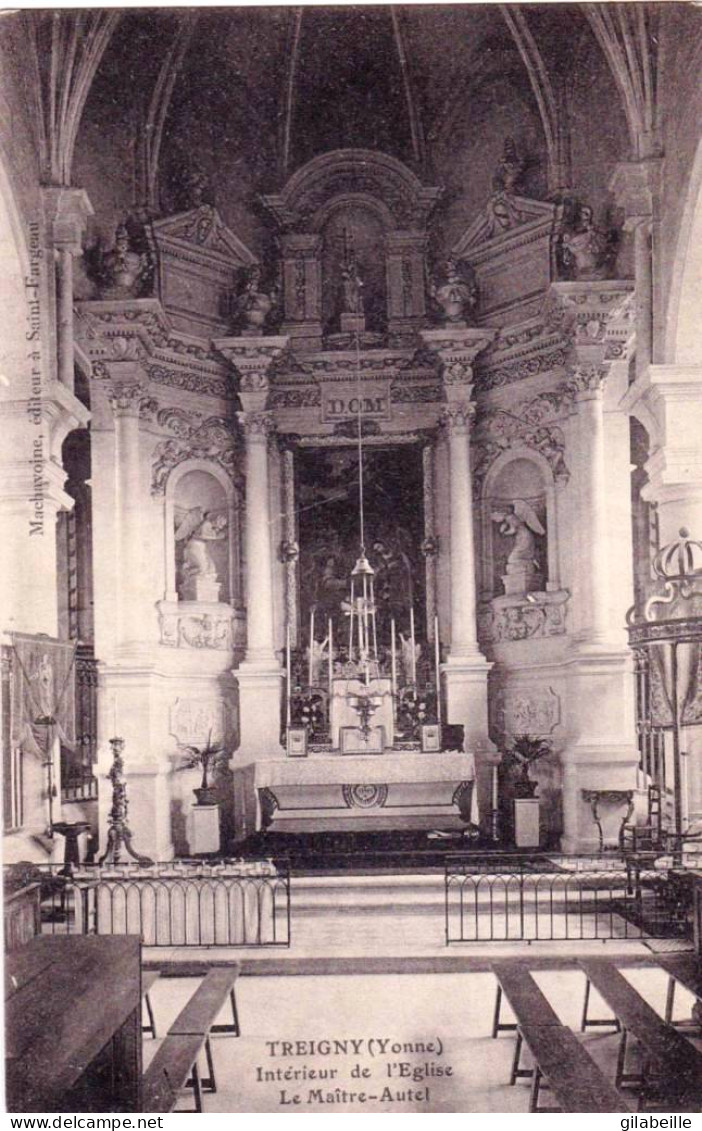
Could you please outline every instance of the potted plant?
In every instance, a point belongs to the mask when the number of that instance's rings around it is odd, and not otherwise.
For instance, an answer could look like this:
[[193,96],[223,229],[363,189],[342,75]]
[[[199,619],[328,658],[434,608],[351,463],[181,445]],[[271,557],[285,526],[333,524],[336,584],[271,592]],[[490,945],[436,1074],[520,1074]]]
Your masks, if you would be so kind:
[[503,764],[512,777],[512,790],[514,798],[534,798],[538,783],[530,778],[530,769],[536,762],[552,753],[552,745],[550,740],[525,734],[514,737],[511,748],[506,751],[503,756]]
[[211,742],[211,733],[206,744],[202,747],[191,745],[185,746],[183,760],[178,769],[183,770],[201,768],[202,774],[200,787],[194,790],[198,805],[209,805],[216,804],[218,800],[217,789],[213,780],[218,768],[227,761],[227,754],[223,744]]

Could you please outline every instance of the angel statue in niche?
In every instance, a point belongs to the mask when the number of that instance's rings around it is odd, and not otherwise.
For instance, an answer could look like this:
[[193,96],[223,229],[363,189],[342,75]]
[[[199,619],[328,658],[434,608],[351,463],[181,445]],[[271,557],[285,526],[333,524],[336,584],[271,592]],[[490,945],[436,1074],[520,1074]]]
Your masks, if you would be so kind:
[[217,567],[211,555],[211,543],[223,541],[227,536],[227,519],[224,514],[205,510],[201,505],[176,514],[175,543],[183,543],[181,596],[186,600],[205,601],[218,601],[221,585],[217,575]]
[[506,563],[506,572],[502,579],[507,595],[524,595],[539,588],[541,582],[539,561],[536,556],[537,550],[536,537],[544,537],[546,532],[531,504],[523,499],[516,499],[503,509],[494,511],[491,515],[492,521],[498,524],[499,533],[507,537],[514,537],[514,541]]

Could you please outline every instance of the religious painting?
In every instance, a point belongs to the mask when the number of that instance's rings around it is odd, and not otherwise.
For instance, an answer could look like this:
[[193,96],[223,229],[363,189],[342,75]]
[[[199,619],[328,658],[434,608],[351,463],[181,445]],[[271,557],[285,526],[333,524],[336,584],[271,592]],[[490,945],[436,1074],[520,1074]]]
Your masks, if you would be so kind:
[[[420,548],[423,536],[423,495],[421,450],[419,445],[366,449],[363,455],[363,530],[365,552],[373,571],[379,646],[388,647],[393,619],[399,635],[409,638],[412,610],[418,638],[423,635],[425,600],[424,563]],[[300,451],[297,456],[297,504],[300,550],[300,605],[303,640],[312,609],[320,629],[331,620],[334,639],[342,651],[349,630],[348,602],[351,572],[361,552],[361,522],[357,449],[349,447]]]

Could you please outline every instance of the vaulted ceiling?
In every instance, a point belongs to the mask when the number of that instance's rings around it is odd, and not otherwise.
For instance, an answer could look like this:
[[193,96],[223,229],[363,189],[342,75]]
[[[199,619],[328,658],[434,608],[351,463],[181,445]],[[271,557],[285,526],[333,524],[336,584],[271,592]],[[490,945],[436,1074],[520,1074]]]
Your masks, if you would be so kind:
[[[184,174],[196,164],[208,173],[227,221],[255,240],[259,194],[278,190],[296,168],[321,152],[348,147],[382,150],[408,163],[424,181],[446,185],[449,212],[456,197],[467,198],[471,208],[485,191],[506,135],[515,136],[527,161],[527,188],[537,195],[554,194],[578,177],[590,197],[595,189],[594,160],[605,167],[635,151],[654,114],[650,47],[656,5],[527,5],[474,4],[347,7],[256,7],[102,10],[24,15],[38,59],[41,120],[48,180],[83,184],[109,221],[129,207],[146,206],[153,215],[178,209]],[[597,154],[583,138],[595,128],[600,136]]]

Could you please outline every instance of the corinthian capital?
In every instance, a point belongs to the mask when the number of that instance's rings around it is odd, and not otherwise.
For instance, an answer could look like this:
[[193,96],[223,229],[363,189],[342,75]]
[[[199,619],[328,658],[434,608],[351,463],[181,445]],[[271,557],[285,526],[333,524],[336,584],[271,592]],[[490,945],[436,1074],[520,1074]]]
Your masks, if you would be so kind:
[[238,382],[237,388],[245,413],[259,412],[265,409],[269,390],[271,368],[275,360],[282,355],[290,339],[286,336],[261,336],[259,337],[233,337],[218,339],[213,342],[215,349],[224,356],[233,368]]
[[576,398],[581,400],[590,398],[597,395],[603,391],[606,383],[608,372],[608,366],[586,365],[573,367],[566,383],[568,389]]
[[437,356],[441,364],[441,377],[447,390],[462,389],[465,396],[465,387],[473,385],[473,363],[480,352],[486,348],[494,339],[497,331],[472,328],[460,329],[454,327],[449,329],[422,331],[421,336],[427,348]]
[[266,440],[275,430],[274,414],[270,411],[246,411],[237,413],[237,418],[245,434],[247,441]]
[[469,435],[476,412],[475,403],[465,400],[452,402],[445,407],[442,413],[441,422],[450,435]]
[[115,418],[126,417],[134,417],[138,419],[142,403],[146,397],[146,391],[140,383],[135,381],[131,381],[127,383],[113,383],[108,394],[110,404]]

